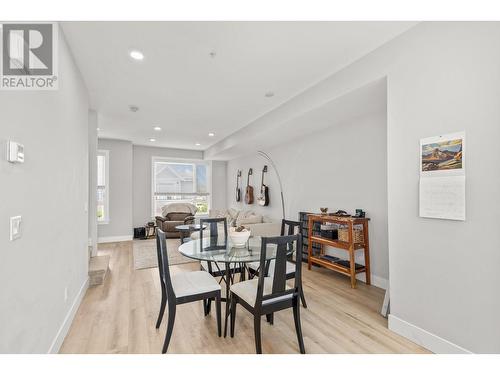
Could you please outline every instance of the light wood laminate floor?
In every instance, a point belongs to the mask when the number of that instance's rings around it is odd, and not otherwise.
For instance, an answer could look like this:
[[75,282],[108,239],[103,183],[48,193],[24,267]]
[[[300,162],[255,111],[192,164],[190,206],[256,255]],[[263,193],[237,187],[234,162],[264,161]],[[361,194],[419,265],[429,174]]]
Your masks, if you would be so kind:
[[[157,268],[133,270],[132,241],[100,245],[99,255],[110,255],[110,270],[104,284],[88,289],[59,353],[160,353],[165,334],[168,308],[159,331],[155,329],[161,294]],[[359,282],[357,290],[351,290],[348,278],[325,269],[315,268],[311,272],[304,266],[303,275],[304,290],[309,309],[301,309],[302,327],[306,353],[426,353],[426,350],[387,329],[387,321],[379,313],[384,294],[384,290]],[[216,333],[215,307],[208,317],[204,317],[201,301],[178,306],[173,334],[168,353],[255,353],[252,316],[240,306],[237,313],[235,338],[219,338]],[[291,309],[275,313],[275,325],[262,322],[262,345],[264,353],[298,353],[298,348]],[[170,267],[173,273],[199,269],[197,262]]]

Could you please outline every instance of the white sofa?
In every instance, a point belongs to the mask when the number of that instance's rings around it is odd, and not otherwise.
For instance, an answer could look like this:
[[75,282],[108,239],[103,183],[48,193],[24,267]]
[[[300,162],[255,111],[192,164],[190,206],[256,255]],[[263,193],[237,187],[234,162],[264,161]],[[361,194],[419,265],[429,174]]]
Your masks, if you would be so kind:
[[[220,218],[224,217],[227,219],[228,229],[232,226],[238,226],[242,225],[251,231],[251,235],[255,237],[256,236],[266,237],[273,236],[280,236],[281,222],[273,221],[272,219],[265,215],[256,214],[253,210],[239,210],[235,209],[219,210],[214,209],[209,211],[209,218]],[[191,239],[199,239],[199,230],[191,234]],[[224,229],[219,225],[219,232]],[[208,237],[208,228],[205,231]]]

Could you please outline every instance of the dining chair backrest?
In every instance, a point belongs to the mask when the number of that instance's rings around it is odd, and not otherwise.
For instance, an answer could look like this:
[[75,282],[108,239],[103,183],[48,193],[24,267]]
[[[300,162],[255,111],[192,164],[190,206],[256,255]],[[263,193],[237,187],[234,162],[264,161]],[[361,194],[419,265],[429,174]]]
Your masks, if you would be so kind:
[[[282,236],[288,235],[301,234],[302,225],[301,222],[294,221],[285,219],[282,219],[280,236],[281,235]],[[292,259],[292,253],[288,254],[288,259]],[[292,244],[289,244],[289,247],[293,246],[293,242]]]
[[161,288],[165,290],[168,298],[174,297],[175,299],[175,294],[172,286],[169,267],[166,239],[165,233],[161,229],[157,228],[157,236],[156,234],[157,247],[158,265],[160,278]]
[[292,235],[296,234],[301,233],[301,222],[284,219],[282,219],[280,236],[288,235]]
[[[289,235],[274,237],[262,237],[261,242],[260,269],[267,269],[266,263],[267,253],[271,251],[270,246],[275,246],[276,255],[275,259],[274,272],[271,276],[273,284],[271,294],[264,295],[264,290],[265,272],[260,272],[259,275],[256,302],[256,307],[268,303],[280,300],[291,294],[299,295],[301,286],[302,239],[302,234]],[[297,253],[296,270],[295,274],[294,287],[287,289],[287,271],[286,273],[288,253],[295,247]]]
[[[204,218],[200,220],[200,225],[202,229],[207,224],[207,233],[203,230],[200,230],[200,246],[202,246],[204,250],[216,249],[220,249],[219,238],[219,232],[218,230],[219,224],[223,224],[224,236],[224,249],[228,234],[227,227],[227,218]],[[204,246],[203,239],[208,234],[210,241],[210,247]]]

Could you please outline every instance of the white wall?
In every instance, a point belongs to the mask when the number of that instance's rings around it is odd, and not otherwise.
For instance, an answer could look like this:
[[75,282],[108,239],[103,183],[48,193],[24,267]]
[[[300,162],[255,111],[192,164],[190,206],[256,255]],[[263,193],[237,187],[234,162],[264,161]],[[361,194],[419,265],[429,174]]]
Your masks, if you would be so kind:
[[[347,123],[336,125],[324,131],[314,133],[281,146],[264,150],[275,162],[281,177],[284,191],[286,215],[288,219],[297,220],[299,211],[319,212],[319,207],[328,207],[331,212],[342,209],[352,213],[357,208],[363,208],[369,218],[372,275],[374,284],[385,288],[388,280],[387,200],[386,117],[384,112],[353,119]],[[227,206],[243,209],[250,209],[278,220],[282,217],[280,194],[278,180],[270,164],[256,153],[251,155],[229,161],[228,166]],[[235,183],[237,170],[241,168],[243,175],[243,197],[249,167],[254,169],[249,183],[254,187],[255,198],[259,195],[262,168],[267,163],[269,172],[263,177],[270,190],[270,206],[262,207],[255,203],[251,205],[235,201]],[[344,250],[331,250],[331,254],[348,259]],[[362,250],[358,254],[359,263],[363,263]],[[304,117],[304,126],[312,125]]]
[[[498,229],[498,219],[500,175],[500,155],[497,144],[500,132],[500,22],[490,23],[429,23],[406,35],[402,41],[405,45],[404,53],[389,74],[389,165],[389,201],[391,297],[392,313],[396,319],[389,323],[396,330],[401,320],[443,338],[445,342],[412,332],[413,337],[432,348],[458,351],[462,349],[446,345],[448,341],[470,351],[485,353],[500,353],[500,299],[498,295],[500,255],[500,237]],[[467,149],[466,192],[467,218],[465,222],[419,218],[418,210],[419,138],[465,130]],[[486,237],[485,233],[497,233]]]
[[[57,352],[79,304],[79,300],[86,289],[88,274],[88,218],[84,208],[88,200],[88,104],[87,91],[66,44],[64,37],[60,32],[59,39],[59,91],[0,91],[0,140],[2,144],[0,156],[0,293],[0,353],[36,353]],[[25,164],[10,164],[5,159],[5,141],[10,139],[23,143],[25,147]],[[22,238],[9,242],[9,216],[23,215]],[[64,294],[67,287],[67,300]]]
[[109,222],[105,224],[98,223],[98,242],[104,242],[131,239],[133,234],[132,219],[132,160],[133,156],[132,145],[130,141],[103,139],[98,139],[98,150],[109,150],[109,211],[108,216]]
[[88,200],[89,204],[88,225],[89,225],[88,230],[89,246],[91,250],[91,256],[97,256],[97,239],[98,235],[97,216],[97,193],[96,195],[97,187],[97,147],[98,143],[97,134],[98,120],[97,113],[91,109],[89,112],[89,125],[88,129],[89,143],[89,196]]
[[227,192],[232,190],[227,190],[226,186],[227,182],[227,161],[212,161],[211,164],[211,208],[222,209],[226,207],[228,197]]
[[[500,352],[500,299],[496,298],[500,284],[498,219],[500,174],[500,156],[496,144],[500,136],[500,34],[500,22],[426,22],[418,25],[402,35],[258,119],[251,126],[262,128],[295,117],[325,102],[382,77],[387,77],[388,107],[388,211],[391,302],[390,328],[437,352],[454,352],[468,350],[474,352]],[[463,222],[419,218],[418,213],[419,143],[421,138],[465,130],[467,135],[467,157],[466,185],[467,219]],[[246,141],[236,133],[223,143],[233,144]]]

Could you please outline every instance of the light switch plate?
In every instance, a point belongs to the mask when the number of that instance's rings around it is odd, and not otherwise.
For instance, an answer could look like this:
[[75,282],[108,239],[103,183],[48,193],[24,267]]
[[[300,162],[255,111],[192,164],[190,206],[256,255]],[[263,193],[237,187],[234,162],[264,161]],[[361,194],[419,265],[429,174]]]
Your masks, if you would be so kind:
[[24,145],[21,144],[13,141],[9,141],[8,144],[8,151],[7,155],[8,159],[7,160],[12,163],[24,163]]
[[13,241],[21,237],[21,227],[22,217],[20,216],[15,216],[10,218],[10,241]]

